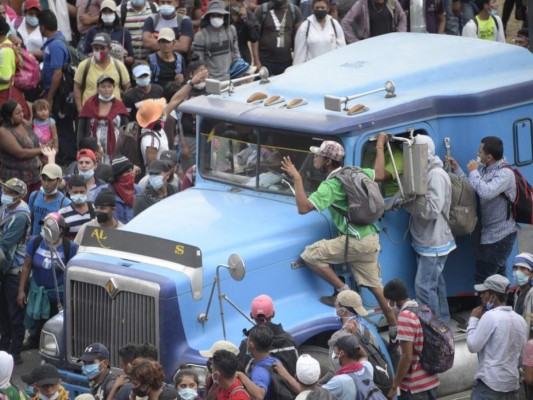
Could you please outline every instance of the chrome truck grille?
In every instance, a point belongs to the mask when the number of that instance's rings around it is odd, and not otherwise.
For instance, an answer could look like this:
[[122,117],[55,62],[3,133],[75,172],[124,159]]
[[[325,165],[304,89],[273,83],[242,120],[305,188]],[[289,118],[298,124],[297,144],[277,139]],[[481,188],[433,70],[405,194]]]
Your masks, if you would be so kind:
[[66,299],[68,299],[67,312],[67,352],[70,362],[77,362],[89,344],[98,342],[107,346],[110,351],[110,366],[120,368],[120,362],[118,354],[119,349],[128,343],[151,343],[159,349],[159,285],[154,283],[134,278],[110,274],[81,267],[71,266],[68,270],[67,276]]

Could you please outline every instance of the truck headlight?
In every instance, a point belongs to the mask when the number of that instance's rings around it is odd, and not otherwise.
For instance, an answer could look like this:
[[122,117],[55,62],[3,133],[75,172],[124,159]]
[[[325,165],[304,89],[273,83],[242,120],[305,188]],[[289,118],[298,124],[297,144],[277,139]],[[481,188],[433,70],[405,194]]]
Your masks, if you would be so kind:
[[55,336],[51,333],[42,330],[40,338],[40,352],[41,352],[47,355],[55,357],[59,357],[59,347]]

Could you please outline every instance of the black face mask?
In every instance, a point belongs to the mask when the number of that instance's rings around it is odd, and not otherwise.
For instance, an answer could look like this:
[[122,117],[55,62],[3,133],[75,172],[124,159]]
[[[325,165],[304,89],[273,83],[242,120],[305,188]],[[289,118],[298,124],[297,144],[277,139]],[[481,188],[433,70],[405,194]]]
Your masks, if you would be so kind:
[[326,17],[328,13],[328,11],[326,10],[315,10],[313,11],[314,15],[318,21],[324,20]]
[[[96,216],[97,222],[101,224],[106,222],[109,221],[110,218],[108,214],[104,213],[96,213]],[[138,396],[141,397],[143,396]]]
[[144,390],[140,388],[143,386],[139,386],[139,387],[131,389],[134,394],[138,397],[143,397],[147,396],[148,392],[148,390],[146,389]]

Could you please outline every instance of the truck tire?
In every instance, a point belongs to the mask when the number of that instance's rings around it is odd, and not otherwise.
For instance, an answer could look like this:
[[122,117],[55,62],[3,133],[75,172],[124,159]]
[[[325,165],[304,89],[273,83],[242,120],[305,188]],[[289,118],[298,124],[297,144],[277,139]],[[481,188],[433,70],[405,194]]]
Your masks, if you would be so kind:
[[320,376],[323,377],[329,368],[329,350],[330,349],[314,345],[302,345],[298,350],[298,355],[304,354],[308,354],[314,358],[320,363],[321,372]]

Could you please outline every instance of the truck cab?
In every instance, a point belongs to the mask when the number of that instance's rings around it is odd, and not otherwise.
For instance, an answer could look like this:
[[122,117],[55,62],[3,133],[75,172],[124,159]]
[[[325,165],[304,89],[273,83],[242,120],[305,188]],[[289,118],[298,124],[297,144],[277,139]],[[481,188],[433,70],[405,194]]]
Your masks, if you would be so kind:
[[[407,33],[394,33],[358,42],[287,70],[283,75],[241,85],[225,82],[216,85],[220,93],[191,99],[180,106],[181,111],[197,115],[197,164],[196,185],[147,209],[118,231],[89,229],[77,255],[68,264],[65,287],[65,310],[45,324],[41,338],[41,356],[59,367],[65,385],[74,393],[85,391],[86,383],[77,360],[89,343],[100,342],[109,347],[112,367],[119,368],[118,349],[129,343],[154,343],[168,378],[173,377],[181,364],[192,364],[200,372],[205,371],[205,360],[198,353],[224,337],[238,345],[251,324],[246,318],[252,299],[263,292],[274,298],[276,322],[293,334],[301,351],[323,357],[329,336],[340,327],[332,309],[320,303],[318,297],[329,294],[332,288],[309,271],[298,257],[306,245],[338,234],[328,212],[298,215],[290,180],[280,170],[281,157],[288,156],[300,170],[306,191],[311,194],[326,176],[313,168],[310,146],[319,146],[323,140],[336,140],[346,148],[345,165],[372,166],[375,136],[382,131],[407,138],[411,131],[432,136],[438,156],[445,157],[444,139],[449,137],[453,156],[462,166],[475,157],[481,138],[492,134],[502,138],[508,163],[519,168],[530,181],[533,177],[533,55],[519,46],[451,36]],[[381,250],[379,257],[383,283],[395,278],[403,279],[414,297],[415,257],[408,232],[409,214],[401,208],[392,207],[379,221]],[[477,236],[473,234],[457,238],[457,249],[449,255],[445,270],[448,296],[456,314],[472,305]],[[443,375],[439,396],[467,390],[471,385],[478,358],[467,351],[465,336],[453,321],[457,353],[454,367]],[[364,306],[373,312],[365,325],[386,335],[386,322],[372,294],[366,288],[357,288],[349,269],[339,264],[336,271],[362,295]],[[236,253],[245,264],[245,275],[236,280],[227,257]],[[210,301],[215,285],[220,289]]]

